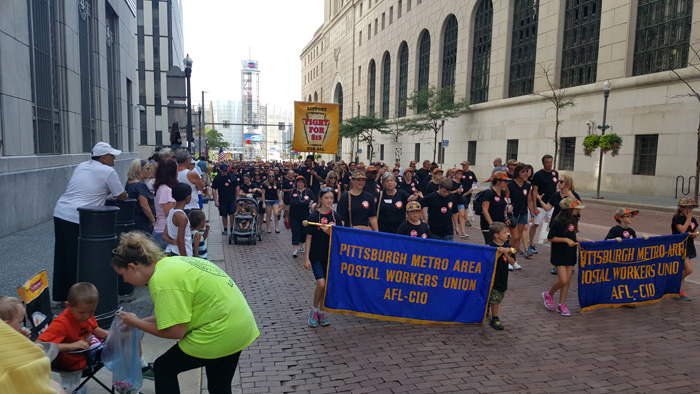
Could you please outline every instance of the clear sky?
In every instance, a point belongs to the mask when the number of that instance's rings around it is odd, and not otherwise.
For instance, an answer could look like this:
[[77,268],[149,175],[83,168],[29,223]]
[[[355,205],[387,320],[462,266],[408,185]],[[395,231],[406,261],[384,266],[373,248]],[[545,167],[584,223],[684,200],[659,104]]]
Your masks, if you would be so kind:
[[323,0],[182,0],[184,27],[184,50],[193,60],[191,83],[193,104],[201,102],[201,91],[205,90],[205,99],[240,99],[240,80],[241,60],[248,59],[250,49],[252,60],[259,60],[261,103],[278,105],[293,111],[293,101],[301,99],[301,51],[312,38],[314,33],[323,23]]

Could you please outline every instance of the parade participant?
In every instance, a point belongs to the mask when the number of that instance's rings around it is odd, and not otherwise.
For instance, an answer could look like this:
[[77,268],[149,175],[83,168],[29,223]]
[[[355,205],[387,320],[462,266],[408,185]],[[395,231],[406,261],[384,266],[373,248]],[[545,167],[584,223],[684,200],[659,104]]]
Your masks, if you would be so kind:
[[[357,169],[358,171],[357,164],[353,161],[351,161],[348,165],[348,175],[351,176]],[[347,188],[349,189],[351,185],[349,182]]]
[[422,188],[418,180],[414,175],[415,170],[411,166],[404,171],[403,179],[400,184],[401,189],[405,191],[410,194],[413,194],[416,190],[420,191]]
[[107,198],[110,194],[118,200],[126,200],[127,194],[122,186],[117,173],[113,168],[116,155],[120,155],[121,151],[115,149],[105,142],[99,142],[93,147],[91,159],[81,163],[75,168],[64,194],[58,199],[53,213],[55,242],[54,247],[53,300],[60,302],[65,301],[69,289],[76,280],[77,274],[78,243],[79,229],[79,217],[78,208],[85,206],[104,206]]
[[419,201],[424,211],[424,218],[427,213],[429,228],[435,239],[450,241],[454,241],[454,233],[458,218],[458,204],[457,197],[451,193],[452,189],[452,182],[448,179],[444,179],[440,182],[438,190],[427,195]]
[[[473,194],[474,186],[478,181],[474,172],[469,169],[470,163],[466,161],[461,162],[462,170],[462,174],[460,182],[461,182],[463,191],[462,198],[462,204],[464,208],[460,210],[460,225],[463,225],[467,227],[472,227],[468,217],[468,209]],[[464,235],[466,231],[462,231]]]
[[403,180],[403,176],[399,174],[403,173],[399,167],[394,167],[392,171],[392,173],[394,176],[396,180],[397,185],[399,185],[401,184]]
[[397,179],[398,181],[398,177],[402,177],[403,175],[403,171],[404,171],[402,167],[401,168],[401,164],[399,161],[395,161],[395,163],[394,168],[398,169],[399,173],[398,175],[395,174],[396,177],[397,175]]
[[163,250],[169,245],[163,240],[163,236],[166,226],[166,220],[170,211],[175,205],[175,201],[172,196],[172,189],[177,183],[177,163],[173,160],[163,160],[158,166],[156,173],[156,179],[154,183],[154,188],[156,192],[155,199],[156,224],[154,228],[153,237],[155,241]]
[[631,239],[636,238],[636,232],[630,227],[633,221],[633,217],[639,214],[638,210],[620,208],[615,211],[614,218],[618,224],[610,229],[604,240],[615,239],[620,242],[624,239]]
[[134,199],[139,203],[134,208],[134,229],[148,234],[152,234],[156,223],[155,214],[154,195],[149,189],[144,180],[148,173],[146,161],[135,159],[131,163],[127,176],[127,181],[125,189],[127,193],[127,198]]
[[[532,177],[532,192],[536,198],[542,194],[542,201],[549,201],[552,195],[556,193],[559,177],[558,172],[553,169],[553,157],[547,154],[542,157],[543,168],[535,173]],[[528,251],[532,254],[538,253],[535,247],[534,242],[536,231],[539,225],[543,223],[545,219],[550,220],[556,212],[539,209],[542,208],[542,204],[538,198],[536,206],[532,214],[534,218],[529,230],[529,237],[531,241]]]
[[492,234],[489,229],[490,225],[494,222],[498,222],[509,223],[506,217],[506,209],[507,205],[505,191],[508,179],[506,171],[497,171],[492,175],[491,187],[483,192],[485,193],[482,204],[482,214],[480,218],[480,226],[486,245],[490,244],[493,240]]
[[190,170],[190,166],[193,165],[189,152],[184,149],[176,151],[175,158],[178,168],[178,172],[177,176],[178,182],[188,184],[191,189],[191,198],[189,203],[184,207],[185,215],[188,215],[191,210],[196,209],[200,209],[199,202],[199,191],[203,190],[204,184],[200,176],[197,172]]
[[409,201],[415,201],[424,196],[418,191],[412,194],[408,194],[404,190],[396,188],[396,177],[391,173],[387,172],[382,175],[382,181],[383,189],[380,193],[377,208],[378,228],[380,232],[395,234],[399,226],[406,220],[406,206]]
[[320,189],[321,184],[324,180],[324,171],[322,167],[314,163],[314,155],[308,155],[305,160],[304,165],[299,167],[297,173],[305,178],[307,183],[307,187],[316,195]]
[[[557,182],[557,192],[551,195],[551,196],[547,202],[543,202],[543,195],[535,195],[536,199],[540,204],[541,210],[546,211],[552,211],[552,217],[556,217],[561,209],[559,204],[563,199],[569,197],[580,201],[580,196],[576,193],[572,177],[568,175],[561,175]],[[532,252],[529,247],[525,252],[525,257],[529,259],[532,255]],[[556,275],[556,269],[554,267],[551,271],[552,275]]]
[[285,177],[281,183],[282,193],[282,198],[280,209],[283,213],[283,216],[286,220],[289,216],[288,207],[284,202],[284,198],[285,200],[287,194],[293,190],[295,186],[295,181],[296,173],[290,169],[285,172]]
[[517,177],[517,174],[515,174],[515,167],[517,166],[518,162],[518,161],[514,159],[511,159],[507,161],[507,171],[510,179],[513,179]]
[[183,208],[191,201],[191,187],[185,183],[179,183],[172,187],[172,197],[176,200],[174,208],[169,211],[166,222],[166,230],[163,234],[163,240],[168,243],[165,250],[166,254],[185,256],[193,256],[193,252],[191,231],[188,217]]
[[[259,217],[259,222],[261,226],[264,221],[264,217],[266,206],[263,197],[264,190],[262,188],[262,184],[258,183],[260,179],[260,173],[254,173],[252,177],[247,174],[243,176],[243,182],[240,186],[239,197],[245,197],[249,194],[251,194],[259,200],[257,208]],[[252,178],[255,178],[254,182]]]
[[[552,286],[550,290],[542,293],[545,307],[549,310],[555,310],[565,316],[570,316],[570,313],[565,303],[574,267],[577,261],[577,248],[578,242],[576,233],[578,232],[579,211],[586,208],[580,201],[570,197],[561,200],[560,205],[561,210],[551,223],[549,232],[547,237],[551,245],[551,253],[550,262],[556,269],[558,277],[556,282]],[[555,308],[553,296],[558,291],[560,292],[559,299],[559,304]],[[580,241],[589,241],[581,238]]]
[[325,182],[326,187],[330,188],[333,193],[334,201],[331,208],[334,210],[337,210],[337,204],[341,195],[342,191],[341,187],[339,183],[339,176],[337,172],[333,170],[327,171]]
[[163,258],[162,252],[145,236],[136,232],[122,234],[120,243],[113,253],[111,264],[114,270],[124,277],[125,281],[139,287],[147,286],[153,301],[154,315],[140,320],[135,314],[124,312],[118,313],[124,324],[161,338],[179,340],[169,350],[156,359],[153,367],[155,374],[155,389],[157,393],[180,393],[177,376],[183,371],[205,367],[209,393],[230,393],[232,380],[236,370],[241,351],[250,345],[259,335],[253,314],[243,295],[234,282],[223,270],[207,260],[177,256]]
[[320,310],[324,301],[328,260],[328,252],[330,241],[330,237],[329,226],[340,224],[340,215],[331,208],[333,201],[333,190],[329,187],[324,187],[320,189],[318,209],[311,213],[308,218],[309,222],[325,224],[321,226],[309,225],[307,229],[305,252],[305,269],[312,270],[316,281],[316,285],[313,298],[313,302],[309,316],[308,323],[310,327],[325,326],[331,324],[325,313],[326,312]]
[[442,181],[444,172],[441,168],[435,168],[432,172],[432,179],[425,186],[423,191],[426,196],[434,192],[436,192],[439,188],[440,182]]
[[300,242],[306,239],[305,229],[302,224],[303,220],[307,220],[309,214],[309,210],[313,210],[316,206],[316,198],[313,192],[306,188],[306,179],[300,175],[296,179],[295,188],[289,194],[285,193],[284,200],[285,206],[289,206],[289,211],[288,218],[290,222],[292,235],[292,247],[293,251],[292,255],[295,259],[298,255],[298,251],[304,251],[304,247],[299,248]]
[[182,138],[181,134],[179,130],[179,126],[178,122],[173,122],[173,123],[171,127],[170,137],[171,147],[172,152],[175,152],[182,147]]
[[353,172],[351,180],[352,186],[348,191],[342,194],[338,204],[338,211],[345,227],[350,227],[368,230],[378,231],[378,224],[376,214],[375,196],[363,190],[366,179],[365,175],[360,170]]
[[[422,168],[418,169],[415,173],[415,176],[420,184],[424,186],[428,184],[427,183],[430,178],[430,170],[431,164],[430,160],[424,160],[422,164]],[[420,190],[423,191],[425,190]]]
[[512,253],[511,246],[508,242],[509,232],[508,226],[501,222],[494,222],[488,227],[493,239],[487,246],[497,247],[497,256],[493,286],[489,296],[489,301],[492,319],[488,325],[497,330],[503,330],[504,328],[499,318],[499,308],[507,288],[509,267],[515,264],[515,259]]
[[207,244],[207,239],[209,234],[210,226],[206,221],[206,216],[202,210],[193,210],[188,217],[191,229],[193,250],[193,257],[197,257],[205,259],[208,257]]
[[229,216],[230,218],[230,225],[233,227],[235,210],[235,202],[240,190],[235,176],[230,171],[229,165],[222,163],[219,167],[220,172],[216,176],[212,182],[212,191],[215,204],[219,211],[223,228],[222,235],[227,235],[229,227]]
[[[512,209],[513,219],[514,223],[510,223],[511,230],[510,232],[512,237],[511,244],[517,249],[519,245],[528,220],[528,212],[534,209],[534,203],[531,197],[531,185],[527,180],[527,170],[523,163],[518,163],[514,168],[514,178],[506,183],[509,191]],[[510,266],[515,270],[523,268],[516,262]],[[525,257],[529,258],[531,255],[526,249]]]
[[371,164],[367,169],[365,173],[366,179],[365,184],[363,190],[371,194],[374,198],[375,205],[378,202],[379,191],[381,190],[381,185],[375,181],[379,178],[377,178],[378,171],[376,167]]
[[275,228],[275,232],[279,234],[279,201],[282,200],[281,190],[281,186],[274,174],[274,172],[270,171],[265,181],[261,186],[264,191],[264,195],[266,208],[266,219],[267,233],[271,234],[271,222],[274,217]]
[[338,169],[336,170],[338,174],[339,180],[338,178],[338,183],[340,186],[341,192],[347,191],[350,186],[350,176],[351,172],[349,171],[346,163],[342,159],[338,164]]
[[415,201],[411,201],[406,205],[407,219],[401,224],[397,230],[397,234],[414,237],[427,238],[435,238],[430,232],[428,225],[422,220],[422,208],[419,202]]
[[690,199],[680,199],[678,203],[678,207],[672,220],[672,234],[690,233],[687,240],[686,253],[679,296],[679,300],[690,301],[694,300],[687,295],[684,289],[685,278],[694,272],[691,263],[691,259],[696,257],[696,249],[694,243],[697,236],[698,227],[698,223],[693,215],[693,209],[698,207],[694,200]]
[[492,182],[494,174],[498,171],[503,171],[507,173],[508,173],[508,167],[503,165],[502,158],[498,157],[494,159],[493,164],[493,169],[491,175],[487,181],[485,182]]

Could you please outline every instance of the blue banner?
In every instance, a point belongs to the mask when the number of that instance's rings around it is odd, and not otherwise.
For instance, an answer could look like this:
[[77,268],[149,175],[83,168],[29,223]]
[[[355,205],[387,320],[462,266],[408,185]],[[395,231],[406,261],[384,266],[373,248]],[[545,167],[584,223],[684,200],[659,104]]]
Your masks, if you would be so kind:
[[657,302],[662,298],[678,296],[686,252],[687,233],[667,236],[652,237],[647,240],[642,238],[626,239],[619,242],[614,240],[580,243],[578,286],[579,301],[582,312],[602,307],[617,307],[625,305],[637,305]]
[[325,308],[331,311],[379,319],[428,324],[438,323],[443,324],[482,324],[487,311],[487,303],[492,284],[496,259],[496,248],[426,239],[334,226],[331,230],[331,238],[325,302]]

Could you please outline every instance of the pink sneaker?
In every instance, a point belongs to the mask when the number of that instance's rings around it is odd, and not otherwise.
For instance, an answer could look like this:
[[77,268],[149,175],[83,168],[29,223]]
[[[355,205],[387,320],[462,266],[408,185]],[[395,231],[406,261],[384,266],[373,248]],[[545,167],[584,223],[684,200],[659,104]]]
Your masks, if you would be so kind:
[[557,308],[557,312],[561,313],[561,315],[566,316],[570,316],[570,312],[567,307],[563,304],[559,304],[559,305]]
[[554,301],[553,302],[553,297],[549,295],[547,291],[546,291],[542,293],[542,297],[544,301],[544,304],[547,309],[551,311],[555,310]]

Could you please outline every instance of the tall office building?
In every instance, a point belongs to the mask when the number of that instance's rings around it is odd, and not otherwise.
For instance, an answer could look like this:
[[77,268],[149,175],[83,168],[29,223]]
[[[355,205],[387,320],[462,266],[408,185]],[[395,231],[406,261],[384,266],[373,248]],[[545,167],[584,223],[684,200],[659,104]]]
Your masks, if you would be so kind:
[[262,112],[260,102],[260,72],[257,60],[242,60],[241,81],[241,98],[243,106],[244,146],[245,156],[246,160],[258,157],[262,157],[263,143],[263,131],[259,125],[265,123],[261,119]]
[[[157,145],[170,146],[169,135],[172,122],[168,113],[168,97],[166,73],[174,66],[184,71],[183,60],[185,56],[183,38],[183,17],[181,0],[137,0],[138,19],[137,23],[138,67],[139,88],[138,103],[146,108],[140,120],[139,129],[139,154],[143,157],[149,157]],[[181,124],[180,129],[184,132],[186,126]]]

